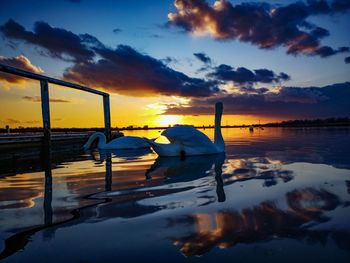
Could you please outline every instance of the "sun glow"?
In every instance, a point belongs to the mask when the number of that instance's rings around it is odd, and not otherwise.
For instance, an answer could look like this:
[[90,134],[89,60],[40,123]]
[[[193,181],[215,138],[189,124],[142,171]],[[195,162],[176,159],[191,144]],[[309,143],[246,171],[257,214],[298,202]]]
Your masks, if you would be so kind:
[[159,115],[154,121],[154,123],[156,126],[163,127],[171,125],[172,126],[176,124],[182,124],[182,122],[183,116],[179,115]]

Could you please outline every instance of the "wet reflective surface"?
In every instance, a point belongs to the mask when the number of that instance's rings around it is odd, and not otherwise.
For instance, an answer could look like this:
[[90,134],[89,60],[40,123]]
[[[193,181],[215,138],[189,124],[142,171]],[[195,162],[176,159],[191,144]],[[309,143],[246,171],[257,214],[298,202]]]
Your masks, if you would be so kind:
[[[181,160],[177,158],[158,158],[152,151],[103,151],[83,152],[67,162],[43,165],[42,169],[26,170],[18,174],[6,172],[6,168],[2,167],[0,177],[0,259],[4,262],[117,262],[138,262],[142,261],[163,262],[214,262],[255,261],[270,262],[350,262],[350,128],[300,128],[296,129],[266,128],[252,133],[245,129],[222,129],[226,144],[226,155],[215,155],[192,157]],[[127,134],[154,138],[158,131],[137,131]],[[214,130],[205,130],[207,134],[212,138]]]

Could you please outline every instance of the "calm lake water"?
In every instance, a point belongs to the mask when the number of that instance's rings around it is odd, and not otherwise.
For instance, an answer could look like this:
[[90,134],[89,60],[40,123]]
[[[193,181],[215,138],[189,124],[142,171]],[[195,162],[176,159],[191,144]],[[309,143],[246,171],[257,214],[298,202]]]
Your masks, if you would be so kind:
[[[29,170],[20,174],[0,175],[0,259],[5,262],[224,262],[350,262],[350,128],[265,128],[251,133],[246,129],[222,129],[226,144],[226,155],[190,157],[183,161],[177,158],[158,158],[152,151],[142,151],[82,152],[75,161],[59,163],[40,171]],[[158,136],[158,131],[134,131],[126,134],[150,137]],[[212,139],[214,130],[205,131]]]

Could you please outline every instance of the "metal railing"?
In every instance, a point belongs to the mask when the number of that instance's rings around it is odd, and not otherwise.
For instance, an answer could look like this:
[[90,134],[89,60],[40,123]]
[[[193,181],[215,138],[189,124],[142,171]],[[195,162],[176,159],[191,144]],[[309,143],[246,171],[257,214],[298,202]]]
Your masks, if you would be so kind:
[[13,67],[2,64],[0,64],[0,71],[3,72],[23,77],[40,81],[41,93],[41,101],[42,115],[44,134],[44,140],[50,143],[51,139],[51,131],[50,114],[49,91],[49,83],[50,83],[75,89],[99,95],[103,97],[104,120],[105,134],[108,141],[111,135],[110,109],[110,101],[108,93],[103,92],[76,84],[61,80],[57,79],[34,73]]

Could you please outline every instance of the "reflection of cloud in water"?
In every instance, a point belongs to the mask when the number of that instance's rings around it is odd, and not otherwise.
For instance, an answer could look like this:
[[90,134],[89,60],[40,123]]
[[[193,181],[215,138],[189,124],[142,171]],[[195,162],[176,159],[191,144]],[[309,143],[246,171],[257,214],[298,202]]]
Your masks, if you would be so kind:
[[13,177],[9,180],[1,183],[0,200],[0,210],[3,209],[29,208],[33,207],[35,203],[34,200],[42,196],[43,194],[43,178],[37,178],[31,174],[23,174],[25,175],[20,175]]
[[[242,159],[250,158],[258,156],[278,160],[284,164],[298,162],[319,163],[331,165],[337,168],[341,168],[350,169],[350,157],[349,153],[350,141],[350,129],[347,127],[315,127],[311,128],[268,128],[260,133],[254,134],[254,137],[244,138],[239,132],[239,137],[232,139],[233,141],[226,146],[227,153],[230,153],[229,158]],[[248,140],[244,145],[240,142]]]
[[181,252],[187,256],[201,255],[216,247],[223,248],[228,248],[240,243],[255,243],[259,241],[266,241],[278,238],[286,238],[315,243],[325,244],[330,237],[339,248],[350,250],[350,229],[344,230],[311,229],[315,226],[332,218],[325,213],[328,211],[333,211],[338,208],[344,207],[347,203],[341,201],[338,196],[326,190],[322,189],[307,188],[300,190],[295,190],[287,193],[286,196],[288,205],[287,209],[278,208],[274,202],[269,201],[265,201],[253,207],[245,208],[240,211],[234,210],[229,210],[219,211],[212,214],[204,213],[198,213],[186,218],[170,219],[171,224],[173,227],[178,224],[193,225],[192,232],[183,237],[175,238],[174,244],[180,247]]
[[277,160],[273,160],[263,157],[258,158],[253,158],[233,160],[228,160],[223,169],[223,176],[225,184],[229,184],[255,179],[260,180],[264,180],[263,186],[269,187],[277,184],[279,179],[286,183],[290,181],[294,178],[293,171],[283,169],[281,162]]
[[347,190],[348,194],[350,194],[350,182],[348,179],[346,182]]

